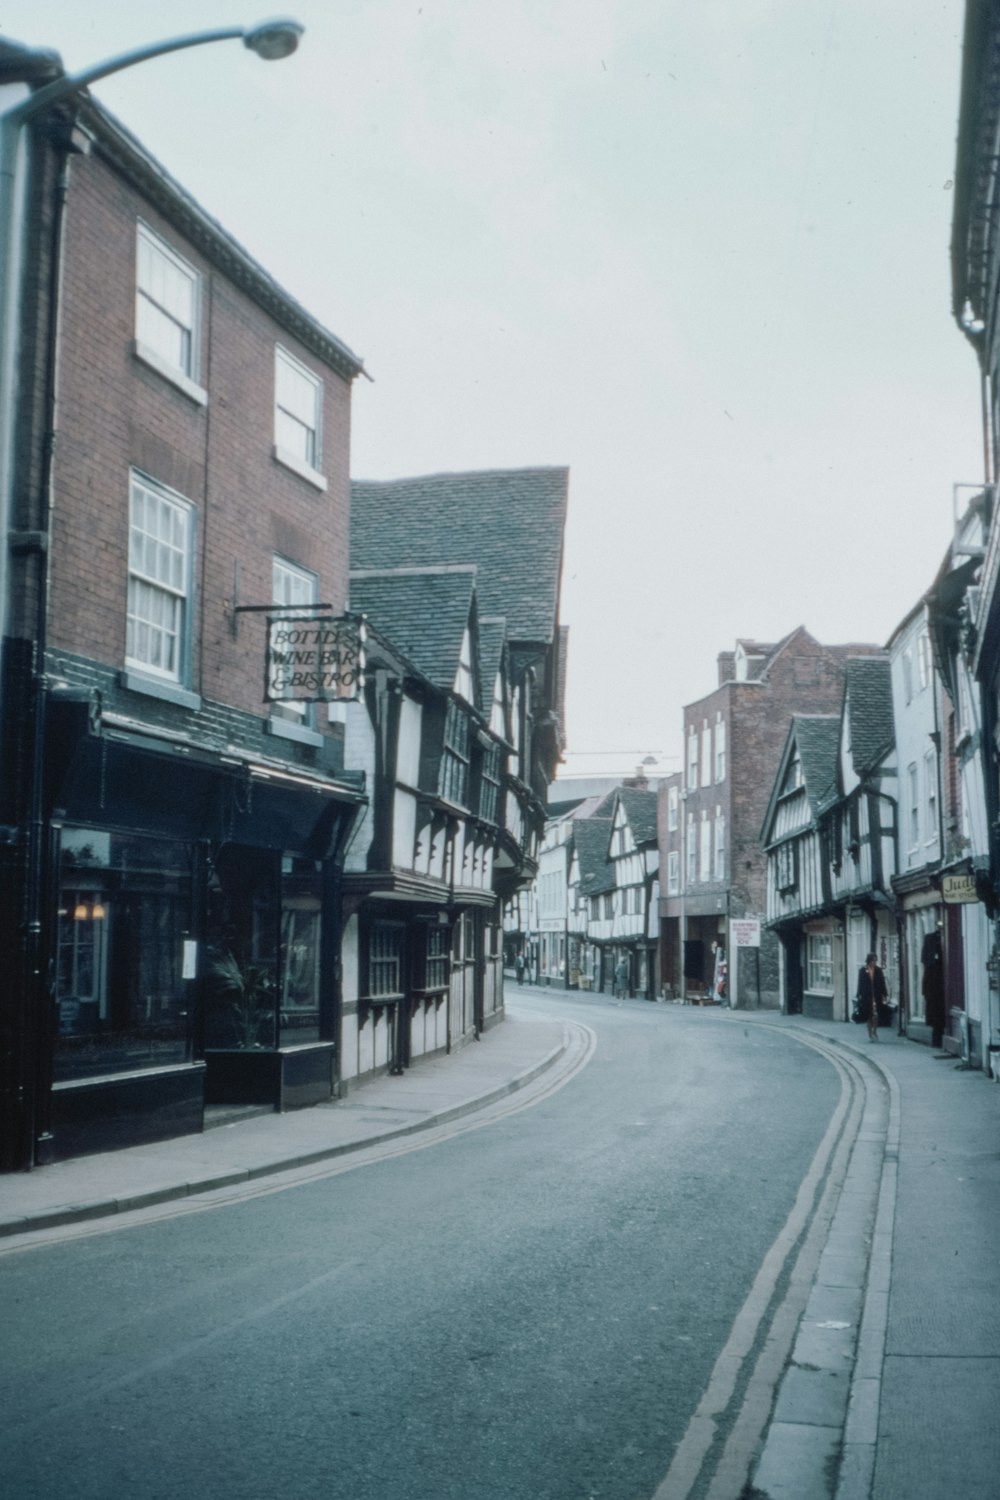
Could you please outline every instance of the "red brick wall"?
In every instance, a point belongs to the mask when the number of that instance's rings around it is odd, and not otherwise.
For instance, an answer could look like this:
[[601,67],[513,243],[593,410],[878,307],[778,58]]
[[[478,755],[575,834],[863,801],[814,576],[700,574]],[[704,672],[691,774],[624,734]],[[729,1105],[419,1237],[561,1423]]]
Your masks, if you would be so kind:
[[[50,644],[116,667],[124,665],[130,465],[174,489],[195,505],[197,513],[191,688],[207,698],[261,714],[265,624],[260,616],[243,615],[234,642],[227,613],[237,564],[241,604],[266,604],[271,596],[271,564],[274,551],[318,574],[319,598],[342,610],[348,589],[350,387],[200,254],[97,155],[73,161],[67,214],[50,607]],[[200,407],[132,354],[134,327],[136,218],[141,217],[202,274],[200,383],[208,390],[208,406]],[[323,493],[273,460],[274,344],[279,343],[324,380],[323,463],[329,489]]]
[[[690,790],[681,815],[694,814],[696,839],[703,808],[713,820],[718,806],[726,817],[726,880],[695,883],[687,889],[686,906],[689,917],[763,915],[766,909],[766,859],[760,841],[761,828],[793,713],[839,713],[842,705],[845,664],[848,654],[872,654],[878,647],[826,648],[802,630],[794,635],[761,680],[741,682],[725,678],[727,652],[719,658],[722,686],[684,710],[684,782],[687,786],[688,742],[692,724],[699,735],[699,767],[704,720],[714,728],[719,711],[727,725],[726,781]],[[764,933],[758,959],[762,1004],[778,1004],[778,944],[773,934]],[[739,1003],[751,1003],[746,976],[757,973],[745,964]]]

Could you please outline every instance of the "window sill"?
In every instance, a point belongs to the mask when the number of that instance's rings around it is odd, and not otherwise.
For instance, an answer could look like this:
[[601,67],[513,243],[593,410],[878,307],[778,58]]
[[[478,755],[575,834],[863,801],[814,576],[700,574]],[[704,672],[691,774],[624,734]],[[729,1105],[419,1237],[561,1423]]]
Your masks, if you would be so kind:
[[132,342],[133,356],[175,387],[197,405],[204,407],[208,405],[208,392],[182,371],[165,360],[149,346],[137,339]]
[[265,732],[279,738],[314,747],[321,747],[324,742],[323,736],[317,731],[305,725],[278,718],[271,717],[266,720]]
[[275,444],[273,448],[273,454],[274,460],[304,479],[314,487],[322,492],[326,492],[328,488],[328,481],[324,475],[289,451]]
[[173,683],[148,676],[133,669],[126,668],[120,675],[120,682],[123,687],[135,693],[169,702],[188,709],[197,710],[203,706],[201,696]]

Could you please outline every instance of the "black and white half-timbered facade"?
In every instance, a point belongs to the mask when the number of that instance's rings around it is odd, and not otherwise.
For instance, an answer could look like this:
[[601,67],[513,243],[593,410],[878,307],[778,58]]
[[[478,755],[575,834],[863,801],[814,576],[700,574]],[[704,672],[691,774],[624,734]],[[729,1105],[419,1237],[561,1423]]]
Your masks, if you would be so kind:
[[422,567],[352,573],[350,601],[368,625],[365,701],[347,710],[347,744],[364,769],[373,794],[348,855],[345,877],[344,993],[342,1027],[342,1083],[386,1065],[399,1072],[417,1055],[449,1047],[494,1020],[500,1007],[500,960],[492,870],[499,834],[501,766],[511,747],[505,651],[492,632],[482,642],[475,598],[475,568],[463,565],[435,569]]
[[622,787],[615,793],[607,835],[604,868],[591,876],[588,939],[600,954],[600,988],[655,1000],[658,981],[657,962],[659,883],[659,855],[657,839],[657,792],[645,788]]
[[892,995],[897,994],[899,957],[891,882],[895,871],[897,783],[889,663],[886,658],[863,657],[847,660],[842,714],[793,717],[761,833],[767,856],[767,922],[783,944],[782,1006],[786,1011],[839,1020],[846,1019],[852,1006],[857,974],[868,951],[876,950]]
[[353,766],[364,769],[372,800],[345,862],[341,1084],[387,1067],[398,1073],[417,1055],[455,1048],[503,1017],[502,907],[537,874],[547,788],[561,750],[561,664],[565,641],[557,617],[567,479],[566,470],[453,475],[352,486],[351,612],[364,615],[369,629],[365,704],[348,707],[345,752]]

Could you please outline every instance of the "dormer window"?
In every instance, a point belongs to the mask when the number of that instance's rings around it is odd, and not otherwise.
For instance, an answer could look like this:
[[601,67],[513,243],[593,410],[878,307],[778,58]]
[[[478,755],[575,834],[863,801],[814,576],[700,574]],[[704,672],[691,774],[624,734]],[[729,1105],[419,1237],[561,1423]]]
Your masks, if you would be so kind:
[[787,795],[803,787],[803,777],[801,763],[798,755],[794,754],[788,765],[782,786],[782,794]]

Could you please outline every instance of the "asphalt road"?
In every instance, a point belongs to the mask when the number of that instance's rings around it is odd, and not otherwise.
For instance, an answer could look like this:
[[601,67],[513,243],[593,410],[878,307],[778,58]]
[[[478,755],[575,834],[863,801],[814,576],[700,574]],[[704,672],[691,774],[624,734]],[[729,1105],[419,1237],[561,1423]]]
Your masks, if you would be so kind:
[[533,1107],[441,1144],[247,1202],[27,1251],[1,1263],[0,1489],[20,1499],[235,1500],[341,1496],[356,1500],[646,1500],[661,1484],[766,1254],[784,1224],[841,1095],[831,1063],[791,1037],[723,1014],[590,997],[536,996],[527,1001],[584,1022],[598,1037],[593,1060],[566,1087]]

